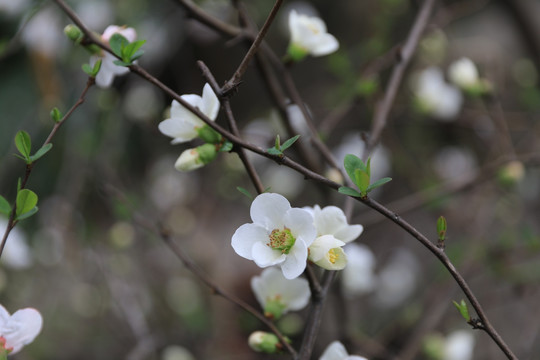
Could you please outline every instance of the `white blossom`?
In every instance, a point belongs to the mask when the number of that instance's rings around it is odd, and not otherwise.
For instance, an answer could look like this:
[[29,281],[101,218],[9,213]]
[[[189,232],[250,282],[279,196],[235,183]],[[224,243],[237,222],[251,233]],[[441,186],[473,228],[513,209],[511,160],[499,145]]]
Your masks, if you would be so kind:
[[5,348],[12,354],[19,352],[23,346],[29,344],[34,340],[41,330],[43,321],[40,313],[36,309],[30,308],[21,309],[17,311],[12,315],[0,304],[0,337],[5,339]]
[[302,278],[297,278],[289,280],[284,277],[281,271],[274,267],[264,269],[260,276],[256,276],[251,279],[251,287],[259,303],[264,310],[266,316],[276,319],[287,312],[292,311],[300,310],[308,304],[311,294],[308,281]]
[[443,360],[470,360],[473,358],[473,354],[475,341],[474,336],[472,332],[468,330],[458,330],[451,333],[447,338],[444,347],[444,351]]
[[292,279],[301,275],[307,264],[308,248],[315,240],[316,232],[312,216],[305,210],[291,207],[287,199],[278,194],[270,193],[264,193],[256,197],[251,206],[250,213],[253,223],[245,224],[236,230],[232,238],[232,246],[236,253],[242,257],[254,261],[258,266],[263,268],[275,265],[279,265],[286,279]]
[[309,260],[321,267],[328,270],[341,270],[345,268],[347,264],[347,257],[341,246],[346,244],[331,235],[324,235],[316,238],[312,245],[309,248]]
[[312,17],[302,14],[298,14],[296,10],[292,10],[289,15],[289,28],[291,35],[291,41],[289,47],[289,53],[296,61],[309,54],[313,56],[321,56],[329,54],[336,51],[339,47],[339,42],[334,36],[328,33],[324,21],[317,17]]
[[349,355],[347,351],[342,343],[338,341],[334,341],[328,346],[322,355],[318,360],[368,360],[364,357],[353,355]]
[[[207,125],[201,119],[175,100],[173,99],[170,112],[171,117],[163,121],[159,125],[159,130],[165,135],[173,138],[172,145],[189,141],[199,136],[198,130]],[[220,106],[219,100],[208,83],[204,85],[202,97],[195,94],[185,94],[180,97],[194,107],[196,107],[212,121],[216,119]]]
[[352,296],[364,294],[374,289],[376,284],[376,279],[374,274],[375,264],[375,256],[368,247],[362,244],[352,243],[347,245],[344,249],[347,255],[348,262],[347,266],[344,270],[341,278],[344,292],[348,296]]
[[449,66],[448,71],[448,76],[451,82],[463,89],[469,89],[474,87],[478,84],[479,80],[478,70],[477,70],[476,66],[472,60],[464,57],[454,62]]
[[431,67],[424,70],[417,76],[416,80],[413,84],[413,90],[415,94],[422,111],[430,115],[439,120],[446,121],[451,121],[457,116],[461,108],[463,100],[461,92],[455,87],[445,82],[442,71],[436,67]]
[[[101,67],[96,77],[96,84],[102,88],[107,88],[111,86],[114,79],[117,76],[123,75],[129,72],[129,68],[114,64],[114,61],[118,59],[113,55],[107,52],[103,52],[101,56],[95,55],[90,58],[90,66],[93,66],[100,58],[102,61]],[[127,28],[123,26],[109,25],[105,30],[101,36],[102,41],[109,43],[110,38],[117,33],[121,35],[130,42],[136,41],[136,31],[132,28]]]
[[[1,262],[8,267],[17,270],[27,269],[32,266],[33,262],[32,254],[27,242],[25,234],[15,226],[11,231],[6,243],[1,259]],[[0,217],[0,234],[3,234],[8,224],[6,219]]]

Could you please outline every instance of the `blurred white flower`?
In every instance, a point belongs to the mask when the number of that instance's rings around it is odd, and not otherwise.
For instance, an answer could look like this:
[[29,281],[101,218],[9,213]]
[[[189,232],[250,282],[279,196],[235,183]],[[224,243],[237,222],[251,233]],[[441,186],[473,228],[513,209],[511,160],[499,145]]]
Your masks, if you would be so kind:
[[457,116],[461,108],[463,100],[461,92],[455,87],[445,82],[443,72],[438,67],[431,67],[422,71],[417,75],[412,87],[421,110],[439,120],[444,121],[451,121]]
[[329,54],[336,51],[339,47],[339,43],[335,37],[328,33],[324,21],[317,17],[312,17],[302,14],[298,14],[296,10],[292,10],[289,14],[289,28],[291,35],[291,39],[288,52],[294,60],[299,60],[309,54],[313,56],[321,56]]
[[347,351],[342,343],[338,341],[334,341],[329,345],[319,359],[320,360],[367,360],[367,358],[355,355],[349,355]]
[[[90,66],[93,66],[100,58],[102,61],[101,68],[96,77],[96,85],[102,88],[107,88],[111,86],[114,79],[117,76],[123,75],[129,72],[129,68],[114,64],[116,57],[107,52],[103,52],[101,56],[94,55],[89,59]],[[121,35],[130,42],[136,41],[136,31],[132,28],[128,28],[114,25],[110,25],[105,30],[101,36],[102,40],[106,43],[109,43],[110,38],[117,33]]]
[[29,2],[29,0],[0,0],[0,14],[3,13],[9,16],[13,17],[18,15],[28,8]]
[[12,315],[0,304],[0,340],[2,337],[5,341],[4,348],[10,351],[10,355],[19,352],[22,348],[24,346],[32,342],[37,336],[41,330],[43,320],[41,314],[36,309],[30,308],[21,309],[17,311]]
[[[27,244],[26,237],[22,231],[16,227],[9,234],[4,250],[2,254],[1,261],[5,266],[16,270],[20,270],[28,268],[33,265],[33,258],[30,249]],[[7,222],[4,218],[0,218],[0,234],[4,235],[4,232],[7,227]]]
[[103,28],[109,24],[114,20],[114,9],[111,4],[108,0],[97,0],[92,1],[82,1],[77,4],[77,12],[82,20],[89,28],[94,29],[98,29]]
[[420,269],[417,261],[413,254],[406,250],[400,249],[390,258],[387,265],[380,271],[374,296],[374,300],[377,306],[391,308],[397,306],[407,299],[414,291],[418,282],[418,277]]
[[374,271],[376,263],[376,260],[374,255],[368,247],[362,244],[351,243],[345,246],[344,249],[347,255],[348,261],[347,267],[343,271],[341,279],[345,295],[350,297],[360,295],[371,291],[375,288],[376,282]]
[[468,330],[457,330],[448,335],[445,342],[443,360],[471,360],[473,356],[475,341],[474,336],[472,332]]
[[461,147],[453,146],[449,146],[443,148],[437,153],[433,162],[433,166],[435,171],[440,178],[447,180],[458,180],[465,181],[474,178],[477,172],[477,163],[473,153],[469,150]]
[[279,265],[286,279],[292,279],[301,275],[307,264],[308,248],[315,240],[316,232],[312,216],[305,210],[291,207],[287,199],[278,194],[270,193],[264,193],[257,196],[251,205],[250,212],[253,223],[245,224],[236,230],[232,238],[232,246],[237,254],[249,260],[253,260],[260,267],[267,267],[275,265]]
[[35,14],[28,22],[22,30],[21,39],[24,44],[32,51],[38,52],[50,58],[57,56],[67,41],[64,35],[59,12],[54,8],[44,8]]
[[185,348],[181,346],[177,345],[170,345],[165,348],[162,352],[161,360],[195,360],[195,357]]
[[478,85],[479,79],[478,71],[476,66],[472,60],[465,57],[453,62],[448,69],[448,76],[451,82],[463,89],[469,89],[473,88]]
[[290,311],[300,310],[308,304],[311,294],[308,281],[302,278],[297,278],[289,280],[284,277],[281,271],[274,267],[264,269],[260,276],[254,276],[251,280],[251,287],[259,303],[264,310],[265,316],[277,320],[284,314]]
[[[173,100],[171,107],[171,118],[162,121],[159,125],[159,130],[165,135],[173,138],[172,145],[189,141],[199,136],[199,130],[207,126],[201,119],[175,100]],[[216,95],[208,83],[206,83],[203,89],[202,97],[195,94],[187,94],[180,97],[194,107],[196,107],[212,121],[216,119],[220,107],[220,103]]]

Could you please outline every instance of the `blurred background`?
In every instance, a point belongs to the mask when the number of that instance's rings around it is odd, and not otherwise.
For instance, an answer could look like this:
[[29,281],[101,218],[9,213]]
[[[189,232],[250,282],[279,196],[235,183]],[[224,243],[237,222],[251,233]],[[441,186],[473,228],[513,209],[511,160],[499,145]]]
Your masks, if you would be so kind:
[[[181,151],[198,143],[174,145],[156,127],[165,118],[172,99],[133,74],[116,78],[111,89],[91,88],[84,104],[69,118],[53,140],[54,148],[36,165],[27,187],[39,194],[39,214],[20,223],[10,236],[0,265],[0,302],[11,312],[27,306],[38,308],[44,318],[44,328],[36,340],[13,359],[277,359],[252,352],[246,341],[251,331],[266,330],[256,319],[210,291],[182,265],[160,238],[142,228],[137,218],[172,229],[177,244],[219,285],[259,308],[248,283],[262,269],[235,254],[229,243],[237,227],[249,221],[249,199],[235,189],[241,186],[256,194],[236,154],[220,154],[216,161],[194,172],[180,174],[173,166]],[[538,78],[540,52],[540,2],[533,0],[439,0],[403,82],[372,162],[374,179],[390,175],[393,181],[371,194],[436,242],[436,219],[443,214],[449,223],[446,252],[471,285],[496,329],[520,359],[536,359],[540,351],[540,148],[540,91]],[[441,355],[453,340],[465,351],[459,359],[493,360],[506,358],[484,332],[470,330],[451,302],[465,297],[440,263],[412,237],[360,203],[353,205],[351,223],[364,225],[364,232],[354,243],[362,246],[350,251],[350,262],[357,261],[357,274],[339,275],[327,303],[313,359],[317,359],[331,341],[340,339],[350,352],[373,359],[399,359],[458,360]],[[422,2],[410,0],[286,1],[266,40],[278,56],[284,56],[289,40],[287,20],[290,9],[321,17],[340,43],[340,50],[326,57],[308,58],[289,69],[323,139],[340,163],[346,154],[362,155],[377,99],[382,97],[399,49],[405,39]],[[50,1],[0,0],[0,194],[13,202],[18,178],[24,176],[24,163],[15,157],[14,136],[19,129],[30,133],[36,151],[54,126],[48,112],[55,106],[65,113],[77,100],[87,81],[80,65],[89,61],[89,52],[66,39],[62,29],[72,22]],[[110,23],[136,28],[139,39],[147,39],[139,64],[179,94],[200,93],[205,82],[195,62],[203,59],[221,85],[234,73],[247,48],[243,40],[223,36],[190,17],[179,1],[97,0],[68,2],[88,26],[100,34]],[[289,138],[281,115],[269,94],[257,66],[252,65],[231,103],[243,137],[264,148],[271,147],[276,134]],[[287,197],[293,206],[335,205],[346,209],[345,198],[261,157],[251,157],[266,187]],[[296,105],[286,108],[302,143],[324,175],[340,180],[311,145],[304,119]],[[211,15],[237,25],[237,12],[228,0],[202,0],[194,2]],[[286,315],[277,325],[299,346],[308,311],[304,310]],[[252,0],[243,4],[254,23],[261,26],[274,2],[267,0]],[[452,72],[456,61],[469,58],[467,75]],[[2,235],[8,219],[0,219]],[[222,112],[216,121],[226,124]],[[302,158],[291,148],[292,158]]]

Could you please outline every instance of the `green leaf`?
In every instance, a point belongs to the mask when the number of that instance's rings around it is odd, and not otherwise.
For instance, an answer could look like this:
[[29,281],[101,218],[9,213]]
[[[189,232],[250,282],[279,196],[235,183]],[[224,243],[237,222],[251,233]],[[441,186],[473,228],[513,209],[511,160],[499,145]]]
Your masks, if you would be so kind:
[[62,114],[59,110],[59,109],[55,107],[51,110],[50,115],[51,117],[54,122],[57,123],[61,121],[63,115]]
[[229,141],[225,141],[219,151],[222,152],[227,152],[231,151],[233,147],[233,143]]
[[281,149],[280,136],[278,135],[276,135],[275,144],[275,149],[279,150]]
[[456,307],[464,319],[468,322],[471,320],[466,302],[462,299],[459,305],[456,301],[453,301],[453,303]]
[[356,156],[351,154],[349,154],[345,156],[344,161],[344,166],[346,171],[353,183],[356,183],[355,178],[355,170],[358,169],[366,171],[366,167],[362,160]]
[[18,132],[17,133],[15,137],[15,144],[17,148],[26,161],[29,162],[30,160],[31,144],[31,140],[30,135],[26,132],[22,130]]
[[283,152],[281,150],[274,148],[269,148],[268,150],[267,148],[267,153],[271,154],[272,155],[279,155],[277,156],[283,155]]
[[349,196],[358,197],[362,197],[362,194],[361,194],[353,188],[343,186],[338,189],[339,194],[340,193]]
[[119,66],[125,66],[123,67],[131,66],[132,64],[131,62],[127,62],[119,60],[114,60],[113,63]]
[[48,143],[40,148],[34,155],[30,156],[30,158],[32,162],[36,161],[46,154],[53,146],[53,144],[52,143]]
[[129,43],[129,42],[125,37],[118,33],[114,33],[111,37],[109,41],[109,44],[114,54],[122,58],[123,59],[122,55],[122,51]]
[[142,50],[140,50],[136,52],[131,56],[131,60],[132,62],[134,61],[141,57],[144,53],[144,51]]
[[282,144],[281,149],[283,151],[287,149],[291,146],[297,141],[300,136],[301,135],[297,135],[287,140]]
[[437,221],[437,231],[438,237],[440,241],[444,241],[446,236],[447,226],[447,222],[445,218],[446,217],[440,216]]
[[123,59],[126,60],[135,61],[134,56],[140,57],[145,52],[141,51],[138,51],[146,41],[147,40],[140,40],[127,44],[123,50]]
[[367,194],[370,181],[370,179],[369,174],[365,171],[360,169],[356,169],[354,173],[355,177],[354,177],[353,181],[357,186],[362,194],[365,195]]
[[31,209],[27,212],[17,217],[17,219],[18,221],[26,219],[30,217],[36,213],[38,212],[38,208],[36,205],[35,207]]
[[92,68],[89,64],[84,64],[82,65],[82,69],[88,76],[92,77],[96,77],[99,72],[101,68],[102,63],[102,59],[98,59]]
[[246,196],[252,201],[253,199],[253,197],[248,190],[242,187],[239,186],[235,188],[241,193]]
[[392,179],[393,178],[386,177],[381,179],[380,179],[368,186],[367,191],[368,192],[369,192],[391,181]]
[[4,197],[0,195],[0,213],[2,213],[8,216],[12,209],[9,203]]
[[38,196],[32,191],[28,189],[23,189],[18,192],[16,200],[16,218],[19,219],[21,215],[33,210],[36,206],[38,201]]
[[371,162],[371,158],[368,158],[366,165],[366,172],[369,177],[371,176],[370,169]]

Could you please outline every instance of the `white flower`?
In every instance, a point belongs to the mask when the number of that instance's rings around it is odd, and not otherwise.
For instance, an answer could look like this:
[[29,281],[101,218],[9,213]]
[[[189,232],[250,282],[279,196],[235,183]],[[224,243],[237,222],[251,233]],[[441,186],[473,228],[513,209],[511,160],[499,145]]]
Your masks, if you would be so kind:
[[364,357],[353,355],[349,355],[347,351],[342,343],[338,341],[334,341],[328,346],[322,355],[319,360],[368,360]]
[[[159,125],[159,129],[163,134],[173,138],[172,145],[189,141],[199,136],[198,130],[207,125],[201,119],[175,100],[173,100],[171,107],[171,118],[162,121]],[[217,97],[208,83],[204,85],[202,97],[195,94],[187,94],[180,97],[194,107],[196,107],[212,121],[216,119],[220,107],[220,103]]]
[[288,51],[294,60],[299,60],[309,54],[313,56],[321,56],[329,54],[335,51],[339,48],[339,43],[335,37],[327,32],[325,23],[319,17],[312,17],[302,14],[298,14],[296,10],[292,10],[289,15],[289,28],[291,35],[291,40]]
[[328,270],[341,270],[345,268],[347,264],[347,257],[341,247],[346,244],[344,242],[337,239],[331,235],[324,235],[316,238],[312,245],[309,248],[309,260],[321,267]]
[[448,69],[448,76],[451,82],[463,89],[469,89],[475,87],[479,81],[479,77],[477,68],[473,61],[468,58],[461,58],[450,65]]
[[463,100],[461,92],[453,86],[445,83],[442,71],[436,67],[431,67],[422,71],[417,77],[413,85],[413,90],[416,96],[420,106],[423,111],[428,114],[439,120],[445,121],[449,121],[456,117],[460,110]]
[[12,315],[2,306],[0,304],[0,338],[5,338],[5,348],[12,354],[16,353],[21,350],[23,346],[32,342],[40,332],[42,327],[42,318],[40,313],[36,309],[30,308],[21,309],[17,311]]
[[[33,265],[33,259],[31,251],[27,243],[25,234],[19,228],[13,228],[7,240],[4,251],[1,258],[1,262],[6,265],[6,266],[16,270],[20,270],[28,268]],[[4,218],[0,217],[0,234],[3,234],[7,226],[7,222]]]
[[473,358],[474,345],[475,341],[474,336],[472,332],[467,330],[459,330],[455,331],[448,336],[445,343],[443,360],[469,360]]
[[344,292],[348,296],[353,296],[362,294],[370,291],[374,289],[376,281],[374,274],[375,262],[375,257],[371,251],[367,246],[361,244],[351,243],[346,246],[344,250],[346,250],[348,262],[347,266],[344,270],[341,278]]
[[266,316],[277,320],[282,315],[289,311],[293,311],[302,309],[308,304],[311,294],[308,281],[302,278],[291,279],[291,280],[286,279],[280,271],[274,267],[264,269],[260,276],[256,276],[251,279],[251,287],[257,299],[264,311]]
[[233,235],[231,244],[237,254],[247,259],[252,260],[260,267],[266,267],[274,265],[279,265],[286,279],[292,279],[301,275],[307,264],[308,248],[313,242],[316,236],[316,232],[312,216],[305,210],[291,207],[287,199],[278,194],[265,193],[256,197],[251,206],[250,213],[253,223],[241,225]]
[[[113,55],[104,51],[102,56],[95,55],[90,58],[90,66],[93,66],[100,58],[102,61],[101,67],[96,77],[96,84],[102,88],[107,88],[111,86],[115,76],[123,75],[129,72],[129,68],[114,64],[114,61],[118,59]],[[109,25],[101,36],[103,42],[108,43],[111,37],[116,33],[120,34],[130,42],[136,41],[136,31],[132,28],[121,27],[114,25]]]

